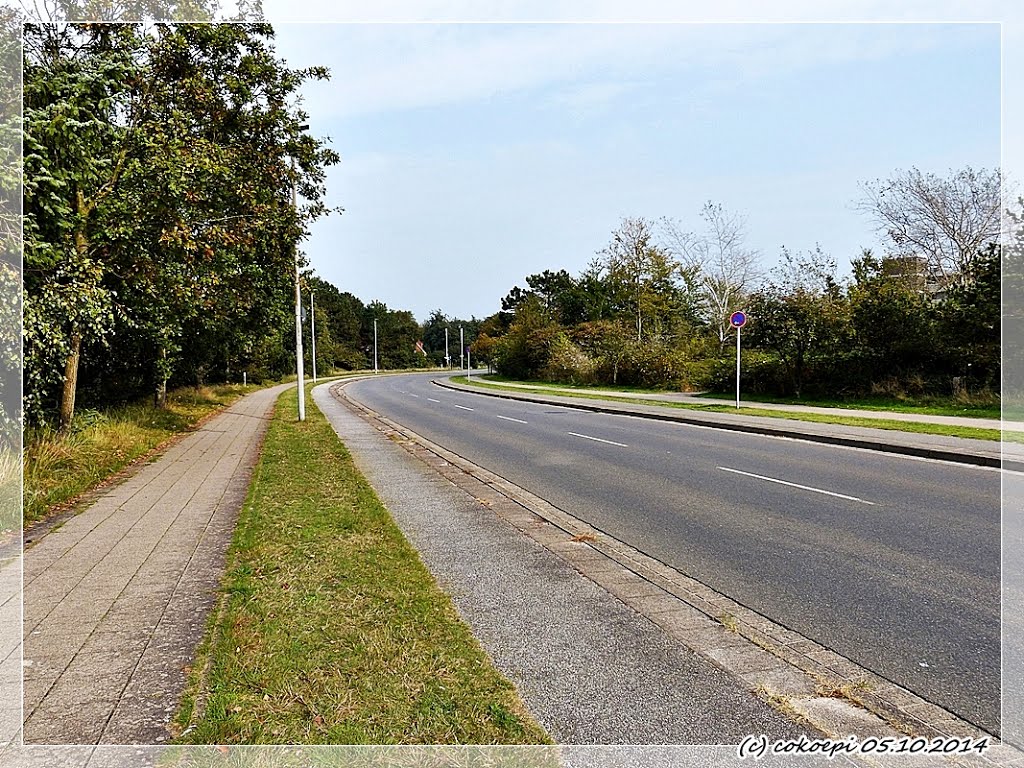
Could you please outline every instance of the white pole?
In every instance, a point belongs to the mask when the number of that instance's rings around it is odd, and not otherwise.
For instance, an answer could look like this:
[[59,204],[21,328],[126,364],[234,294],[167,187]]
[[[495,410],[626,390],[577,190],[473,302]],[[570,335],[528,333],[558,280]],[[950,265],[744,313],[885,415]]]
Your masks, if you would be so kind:
[[[296,351],[297,386],[298,404],[298,421],[305,421],[304,385],[303,374],[304,363],[303,356],[301,310],[301,296],[298,247],[297,241],[294,247],[295,271],[295,298]],[[292,188],[293,210],[297,211],[297,188],[293,177]],[[292,169],[294,173],[295,163],[294,158],[292,158]]]
[[471,371],[470,352],[470,348],[466,347],[466,352],[467,378],[471,378]]
[[450,367],[449,345],[448,334],[448,329],[446,326],[445,331],[445,366],[446,368]]
[[741,338],[741,327],[737,327],[736,330],[736,408],[739,409],[740,405],[740,360]]
[[465,349],[464,342],[463,328],[464,327],[460,326],[460,370],[464,368],[464,353]]
[[312,340],[312,373],[313,383],[317,383],[316,354],[315,323],[314,292],[311,288],[310,297],[311,336]]
[[374,370],[375,374],[378,373],[378,367],[377,344],[377,321],[378,320],[374,319]]
[[243,372],[243,386],[246,386],[247,384],[247,372]]

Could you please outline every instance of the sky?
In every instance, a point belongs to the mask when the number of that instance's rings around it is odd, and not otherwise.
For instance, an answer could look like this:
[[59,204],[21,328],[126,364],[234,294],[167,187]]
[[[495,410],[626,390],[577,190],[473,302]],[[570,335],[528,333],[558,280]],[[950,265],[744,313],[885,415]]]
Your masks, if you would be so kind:
[[709,199],[747,218],[747,245],[759,251],[765,268],[773,267],[783,246],[794,252],[821,247],[845,270],[862,249],[884,247],[872,220],[856,209],[860,184],[912,166],[942,175],[965,166],[993,168],[1000,163],[1000,24],[990,23],[707,24],[579,23],[276,24],[278,53],[293,67],[325,65],[333,72],[331,82],[309,84],[302,94],[312,133],[329,138],[343,161],[328,174],[329,201],[346,212],[316,223],[303,247],[318,275],[365,301],[380,300],[393,309],[409,309],[422,321],[436,308],[453,317],[484,317],[500,309],[500,299],[530,274],[548,269],[579,273],[610,240],[622,217],[676,218],[688,229],[700,229],[699,210]]

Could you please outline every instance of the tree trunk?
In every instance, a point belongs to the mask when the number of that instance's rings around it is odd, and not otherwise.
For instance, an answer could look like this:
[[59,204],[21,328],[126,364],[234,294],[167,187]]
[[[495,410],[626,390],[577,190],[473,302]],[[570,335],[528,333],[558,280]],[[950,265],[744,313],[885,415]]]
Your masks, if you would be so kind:
[[60,430],[65,431],[70,427],[74,415],[78,373],[81,345],[81,335],[75,331],[71,338],[71,348],[66,361],[65,373],[60,410]]
[[[72,332],[71,339],[71,347],[66,361],[65,372],[59,418],[59,426],[63,432],[70,427],[74,415],[82,337],[77,327]],[[79,217],[74,233],[75,251],[80,263],[84,263],[88,256],[88,242],[85,230],[85,222],[90,210],[82,192],[78,190],[76,194],[77,210]]]
[[159,354],[160,360],[157,365],[157,381],[154,396],[154,406],[157,408],[165,408],[167,401],[167,382],[165,360],[166,362],[167,352],[165,347],[161,347]]

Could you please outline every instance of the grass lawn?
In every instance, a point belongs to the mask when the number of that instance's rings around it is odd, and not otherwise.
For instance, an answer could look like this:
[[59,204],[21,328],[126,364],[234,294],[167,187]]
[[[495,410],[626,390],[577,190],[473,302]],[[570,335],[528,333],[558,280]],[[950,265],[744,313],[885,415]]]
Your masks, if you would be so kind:
[[[926,396],[903,399],[880,397],[868,397],[847,399],[837,398],[787,398],[764,395],[751,396],[751,401],[800,405],[920,414],[995,419],[1001,418],[999,398],[991,395],[985,398],[958,400],[952,397]],[[735,398],[735,391],[726,393],[707,393],[703,396],[728,400]]]
[[[996,441],[1001,439],[1000,430],[966,426],[958,426],[890,420],[879,418],[868,418],[771,410],[744,406],[741,411],[742,415],[815,422],[851,426]],[[696,411],[728,413],[737,414],[735,407],[726,405],[709,405],[631,398],[625,402],[623,398],[608,395],[592,394],[570,389],[542,388],[526,390],[487,381],[474,376],[470,382],[465,376],[456,376],[451,379],[457,383],[520,393],[530,392],[547,395],[639,404]],[[1011,432],[1005,439],[1013,439]]]
[[308,397],[306,422],[295,422],[296,394],[292,388],[279,399],[230,550],[221,609],[213,616],[176,721],[180,743],[201,744],[445,744],[551,743],[547,735],[525,710],[513,686],[495,668],[355,466],[324,416]]
[[168,408],[155,409],[149,401],[117,407],[104,412],[80,411],[69,433],[60,433],[53,430],[25,430],[23,520],[27,525],[61,509],[83,493],[99,485],[134,461],[229,405],[247,392],[257,389],[256,385],[218,385],[197,389],[190,387],[168,393]]

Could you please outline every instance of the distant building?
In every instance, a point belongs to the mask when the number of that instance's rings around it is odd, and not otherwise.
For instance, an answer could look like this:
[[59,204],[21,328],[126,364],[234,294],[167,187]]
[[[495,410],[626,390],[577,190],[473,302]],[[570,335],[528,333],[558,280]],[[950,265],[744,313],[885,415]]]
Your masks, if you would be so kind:
[[882,258],[881,270],[884,275],[904,281],[914,290],[926,296],[935,301],[940,301],[946,298],[951,281],[950,277],[946,275],[936,266],[930,263],[926,256],[916,255],[889,255]]

